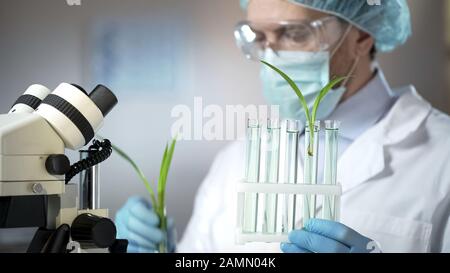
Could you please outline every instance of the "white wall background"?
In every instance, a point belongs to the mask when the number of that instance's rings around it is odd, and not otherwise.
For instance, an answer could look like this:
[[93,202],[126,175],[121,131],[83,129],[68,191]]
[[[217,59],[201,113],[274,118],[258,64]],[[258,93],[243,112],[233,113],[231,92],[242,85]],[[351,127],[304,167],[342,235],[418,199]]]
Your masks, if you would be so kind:
[[[131,90],[119,90],[120,103],[107,119],[101,134],[108,137],[118,144],[136,159],[150,178],[156,178],[164,145],[168,139],[170,126],[174,120],[170,116],[171,107],[180,103],[193,106],[193,96],[202,96],[205,104],[258,104],[263,102],[259,89],[257,65],[246,61],[235,47],[232,33],[234,24],[244,16],[237,1],[223,0],[83,0],[81,7],[68,7],[64,0],[0,0],[0,112],[6,112],[17,97],[32,83],[41,83],[51,88],[64,81],[78,83],[88,89],[94,87],[91,65],[91,43],[89,39],[92,25],[103,18],[113,18],[119,22],[123,19],[146,16],[150,25],[153,18],[163,16],[169,22],[175,21],[178,28],[184,33],[182,66],[188,75],[179,75],[179,87],[174,96],[167,97],[143,92],[136,93]],[[450,112],[450,97],[446,81],[447,58],[445,45],[444,6],[447,1],[410,0],[414,22],[414,38],[401,50],[392,54],[381,56],[381,63],[388,78],[394,86],[413,83],[423,95],[441,109]],[[226,144],[225,142],[185,141],[178,144],[168,184],[168,211],[176,220],[178,231],[182,233],[191,214],[195,193],[217,151]],[[131,169],[115,155],[102,165],[102,206],[110,208],[113,215],[130,195],[139,194],[145,196],[145,190]]]

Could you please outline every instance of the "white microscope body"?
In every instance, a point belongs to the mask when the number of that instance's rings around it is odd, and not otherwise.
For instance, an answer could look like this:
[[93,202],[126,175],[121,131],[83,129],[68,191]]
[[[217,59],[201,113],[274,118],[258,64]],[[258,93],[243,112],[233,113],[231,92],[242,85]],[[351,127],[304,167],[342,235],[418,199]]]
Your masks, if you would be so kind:
[[[103,119],[116,104],[118,100],[111,91],[102,85],[97,86],[89,95],[79,86],[63,83],[52,92],[42,85],[32,85],[17,101],[8,114],[0,115],[0,228],[40,227],[29,247],[27,252],[82,252],[88,249],[99,249],[122,253],[126,248],[126,241],[116,239],[116,229],[114,223],[108,219],[108,209],[98,209],[98,205],[80,208],[78,184],[68,183],[73,176],[82,171],[93,167],[108,157],[111,152],[106,143],[95,142],[95,149],[89,150],[92,157],[71,166],[69,160],[65,155],[65,148],[76,150],[88,144],[101,126]],[[94,194],[99,195],[97,190]]]

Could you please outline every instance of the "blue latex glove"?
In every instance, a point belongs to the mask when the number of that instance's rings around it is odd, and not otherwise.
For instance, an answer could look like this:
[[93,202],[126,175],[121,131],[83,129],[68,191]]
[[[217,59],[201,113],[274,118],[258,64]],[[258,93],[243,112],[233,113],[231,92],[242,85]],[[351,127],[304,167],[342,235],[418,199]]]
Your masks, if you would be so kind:
[[377,244],[372,240],[367,238],[343,224],[331,221],[318,219],[312,219],[305,223],[304,229],[292,231],[289,235],[289,243],[281,243],[281,250],[286,253],[362,253],[381,252]]
[[[140,197],[131,197],[121,209],[117,212],[115,222],[117,229],[117,238],[122,239],[127,239],[129,242],[127,250],[128,253],[153,253],[158,251],[158,244],[163,241],[165,235],[159,228],[160,219],[148,201]],[[168,221],[168,233],[167,231],[168,249],[169,252],[174,252],[176,245],[176,234],[173,219],[169,218]]]

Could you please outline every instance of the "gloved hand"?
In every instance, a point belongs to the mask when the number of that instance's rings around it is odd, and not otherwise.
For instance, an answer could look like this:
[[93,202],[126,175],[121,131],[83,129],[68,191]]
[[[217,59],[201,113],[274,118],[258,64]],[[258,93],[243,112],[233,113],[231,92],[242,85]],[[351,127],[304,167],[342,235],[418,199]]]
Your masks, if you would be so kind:
[[140,197],[131,197],[123,207],[117,212],[115,222],[117,229],[117,238],[122,239],[127,239],[129,242],[127,250],[128,253],[151,253],[158,252],[158,243],[159,245],[167,235],[168,251],[174,253],[176,245],[176,233],[173,219],[169,218],[167,223],[168,227],[167,234],[163,233],[159,228],[160,219],[148,201]]
[[281,243],[281,250],[286,253],[362,253],[381,252],[377,244],[372,240],[351,229],[343,224],[331,221],[318,219],[310,219],[301,230],[294,230],[289,235],[289,243]]

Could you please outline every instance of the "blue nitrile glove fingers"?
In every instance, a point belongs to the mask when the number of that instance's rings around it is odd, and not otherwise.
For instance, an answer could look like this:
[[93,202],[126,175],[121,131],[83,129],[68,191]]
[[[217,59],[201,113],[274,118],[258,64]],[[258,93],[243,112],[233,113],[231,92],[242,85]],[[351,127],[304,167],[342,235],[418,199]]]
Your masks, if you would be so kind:
[[[368,244],[372,241],[346,226],[340,223],[319,219],[310,219],[301,230],[295,230],[290,233],[289,236],[290,243],[294,245],[299,249],[317,253],[360,253],[369,252]],[[296,249],[290,246],[282,245],[281,248],[284,252],[291,252]]]
[[168,233],[167,231],[168,241],[168,252],[171,253],[175,252],[176,250],[177,234],[175,226],[174,219],[169,217],[167,220],[167,225]]
[[124,207],[119,210],[116,216],[117,237],[121,239],[126,239],[129,241],[128,252],[153,252],[157,251],[157,245],[163,240],[163,232],[158,228],[159,222],[159,218],[152,208],[149,202],[142,198],[138,197],[132,197],[127,202]]
[[361,253],[368,252],[368,245],[372,240],[364,236],[352,229],[342,224],[337,222],[319,219],[312,219],[306,223],[305,228],[307,230],[327,237],[335,240],[349,247],[351,253]]
[[148,203],[139,202],[129,209],[130,215],[128,221],[128,229],[133,233],[141,236],[147,238],[150,242],[154,243],[158,243],[162,241],[163,237],[163,233],[158,229],[159,223],[159,219],[157,215],[154,210],[150,207]]
[[305,249],[315,253],[347,253],[351,250],[349,248],[339,242],[321,235],[310,232],[303,229],[299,230],[292,231],[289,235],[289,241],[295,244],[297,247]]
[[150,248],[137,245],[137,244],[129,242],[127,249],[127,253],[153,253],[157,252],[157,248],[155,247]]
[[281,243],[281,250],[285,253],[311,253],[311,252],[305,249],[303,249],[299,247],[294,244],[290,243]]

